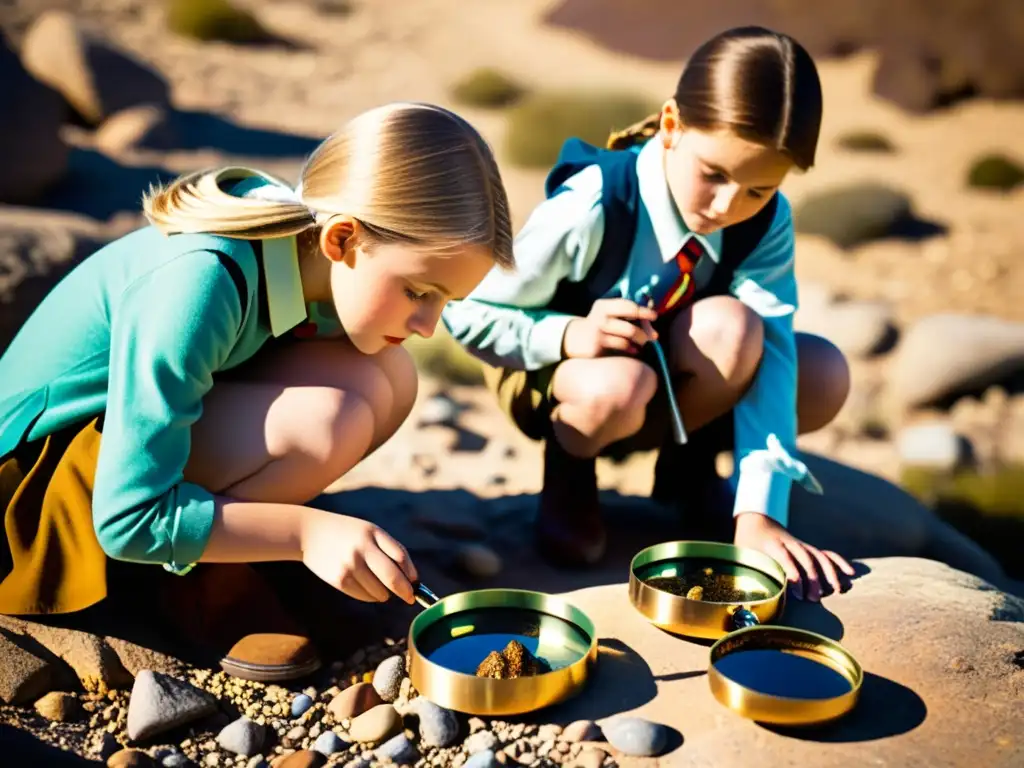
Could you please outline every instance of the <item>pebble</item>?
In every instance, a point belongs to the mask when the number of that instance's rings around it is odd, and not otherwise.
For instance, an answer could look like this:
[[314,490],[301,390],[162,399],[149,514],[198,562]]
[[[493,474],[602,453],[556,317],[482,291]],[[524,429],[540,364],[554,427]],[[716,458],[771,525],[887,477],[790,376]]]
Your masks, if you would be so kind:
[[110,768],[150,768],[156,765],[152,759],[146,752],[136,749],[122,749],[110,756],[106,764]]
[[326,762],[326,757],[320,753],[310,750],[300,750],[292,753],[286,756],[279,762],[275,761],[274,768],[318,768]]
[[250,757],[262,751],[266,736],[266,727],[245,717],[241,717],[223,728],[216,737],[216,742],[219,747],[235,754]]
[[493,750],[497,744],[497,738],[494,733],[487,731],[479,731],[476,733],[472,734],[465,740],[464,745],[467,752],[471,755],[479,752]]
[[578,768],[601,768],[608,754],[601,749],[594,747],[589,747],[582,751],[575,761],[574,765]]
[[41,715],[49,720],[59,722],[66,722],[74,720],[81,716],[82,712],[81,704],[75,696],[69,693],[57,691],[51,691],[35,702],[34,708]]
[[221,764],[221,757],[219,753],[214,752],[209,754],[205,756],[204,764],[210,768],[218,768]]
[[252,757],[246,765],[246,768],[269,768],[269,764],[265,758],[261,755]]
[[459,724],[454,712],[421,698],[416,708],[416,713],[419,717],[419,731],[422,742],[428,746],[446,747],[454,743],[458,735]]
[[384,702],[394,702],[399,696],[402,680],[405,675],[405,660],[403,656],[396,655],[385,659],[378,665],[373,675],[373,687]]
[[300,725],[292,728],[287,731],[282,741],[283,745],[287,747],[298,747],[307,736],[307,732],[306,728]]
[[665,746],[667,739],[667,732],[664,726],[638,717],[620,717],[611,721],[604,726],[603,731],[609,743],[624,754],[632,756],[653,756],[658,754]]
[[293,719],[301,717],[314,703],[313,698],[309,695],[305,693],[299,693],[293,700],[291,706],[291,715]]
[[473,716],[468,719],[469,733],[474,734],[487,728],[487,724],[481,718]]
[[174,752],[164,758],[160,764],[165,768],[187,768],[193,764],[191,760],[181,752]]
[[207,716],[217,711],[217,702],[212,696],[186,682],[181,681],[168,675],[148,670],[140,670],[135,680],[130,697],[127,719],[127,731],[129,739],[136,742],[147,740],[153,736]]
[[326,731],[317,737],[312,749],[327,756],[344,750],[348,745],[338,734],[333,731]]
[[395,736],[383,744],[373,754],[379,760],[389,760],[400,765],[410,765],[416,762],[420,757],[419,753],[411,741],[403,733]]
[[551,741],[558,739],[562,732],[561,726],[554,724],[545,724],[540,727],[537,734],[538,740],[542,742]]
[[502,560],[498,554],[485,545],[476,543],[462,545],[456,555],[456,561],[467,574],[475,578],[484,579],[496,576],[502,569]]
[[898,454],[903,465],[949,471],[958,466],[965,457],[965,441],[957,433],[953,425],[944,421],[934,421],[925,423],[912,424],[900,430],[896,440]]
[[474,753],[464,764],[462,768],[497,768],[499,764],[494,752],[489,749]]
[[327,708],[329,713],[338,721],[354,718],[384,702],[372,685],[361,681],[345,689],[332,699]]
[[578,720],[571,723],[563,729],[559,737],[561,740],[573,743],[596,741],[602,741],[602,735],[601,730],[597,724],[590,720]]
[[378,744],[402,729],[402,721],[400,716],[391,704],[380,704],[352,720],[349,730],[349,737],[354,741],[369,744]]

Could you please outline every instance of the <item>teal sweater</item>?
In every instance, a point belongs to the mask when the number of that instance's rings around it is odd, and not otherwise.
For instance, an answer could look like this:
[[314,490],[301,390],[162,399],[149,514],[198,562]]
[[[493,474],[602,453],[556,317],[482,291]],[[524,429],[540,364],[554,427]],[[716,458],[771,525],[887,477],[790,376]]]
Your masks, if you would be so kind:
[[[249,241],[202,235],[165,236],[149,226],[108,244],[78,265],[47,295],[0,358],[0,458],[24,441],[36,440],[104,414],[102,439],[94,483],[93,520],[99,543],[111,558],[164,565],[169,571],[184,572],[201,557],[214,521],[214,497],[208,490],[182,480],[190,449],[190,429],[202,413],[202,399],[213,385],[213,374],[233,368],[252,357],[270,337],[282,334],[306,319],[294,238],[264,241],[263,267]],[[267,292],[259,290],[261,269],[265,277]]]

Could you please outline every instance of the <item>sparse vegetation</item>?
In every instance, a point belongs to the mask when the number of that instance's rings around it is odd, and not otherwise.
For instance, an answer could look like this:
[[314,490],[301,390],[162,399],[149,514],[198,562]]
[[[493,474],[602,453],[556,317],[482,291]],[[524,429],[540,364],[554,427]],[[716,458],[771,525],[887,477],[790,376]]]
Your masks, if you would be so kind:
[[1005,192],[1011,191],[1024,181],[1024,167],[1005,155],[991,154],[978,159],[972,166],[968,175],[968,183],[971,187],[997,190]]
[[995,471],[983,473],[970,469],[964,469],[951,475],[921,468],[906,468],[902,474],[901,483],[906,490],[933,509],[937,515],[984,548],[998,560],[1009,576],[1018,579],[1024,578],[1024,563],[1020,558],[1020,543],[1024,538],[1024,466],[1010,464]]
[[636,96],[619,92],[566,93],[546,92],[533,94],[525,98],[511,110],[506,138],[506,150],[511,162],[524,167],[548,167],[556,160],[561,147],[566,138],[575,137],[603,147],[610,133],[636,122],[658,110],[658,104]]
[[890,154],[896,151],[895,145],[884,135],[870,131],[854,131],[840,136],[837,142],[841,148],[851,151],[869,153],[881,153]]
[[169,0],[167,8],[167,25],[176,34],[203,41],[215,41],[244,44],[265,42],[272,37],[252,14],[231,4],[228,0]]
[[864,183],[811,196],[794,210],[794,224],[797,232],[827,237],[841,248],[848,249],[869,241],[884,237],[892,232],[898,224],[911,216],[911,201],[905,194],[883,185],[872,183]]
[[428,340],[418,337],[411,338],[404,344],[413,358],[418,369],[422,374],[431,376],[451,384],[476,386],[483,384],[482,363],[469,353],[451,337],[443,327],[439,327],[434,336]]
[[474,70],[452,87],[452,97],[459,103],[467,106],[494,109],[510,106],[520,100],[526,92],[526,88],[504,73],[489,66]]

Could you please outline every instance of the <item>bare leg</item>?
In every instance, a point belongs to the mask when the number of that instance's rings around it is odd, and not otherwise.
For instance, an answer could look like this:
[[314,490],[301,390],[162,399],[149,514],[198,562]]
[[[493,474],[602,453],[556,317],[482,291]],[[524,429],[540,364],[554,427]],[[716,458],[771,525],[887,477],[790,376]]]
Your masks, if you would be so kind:
[[373,356],[362,355],[345,341],[325,340],[294,343],[254,359],[234,382],[218,384],[205,401],[203,416],[193,429],[193,449],[185,476],[210,489],[225,492],[247,500],[306,502],[323,492],[336,490],[343,475],[391,436],[405,420],[415,402],[417,379],[409,354],[399,348]]

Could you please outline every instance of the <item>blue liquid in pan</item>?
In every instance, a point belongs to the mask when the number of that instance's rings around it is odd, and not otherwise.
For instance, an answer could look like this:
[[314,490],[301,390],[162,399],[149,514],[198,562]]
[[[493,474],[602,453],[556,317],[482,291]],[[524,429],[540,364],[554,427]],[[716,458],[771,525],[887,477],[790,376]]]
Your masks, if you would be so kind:
[[841,696],[852,690],[852,685],[848,679],[822,660],[814,660],[788,652],[772,649],[735,650],[714,662],[714,667],[723,675],[746,688],[766,695],[809,700],[829,699]]
[[555,670],[571,665],[585,656],[590,646],[590,638],[579,628],[564,619],[532,611],[513,608],[486,608],[468,610],[442,618],[425,629],[416,640],[421,652],[429,660],[448,669],[473,676],[478,667],[492,651],[500,652],[513,640],[517,640],[531,653]]

